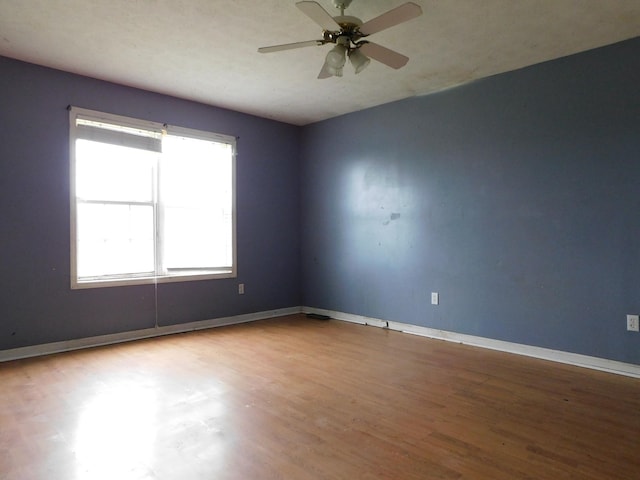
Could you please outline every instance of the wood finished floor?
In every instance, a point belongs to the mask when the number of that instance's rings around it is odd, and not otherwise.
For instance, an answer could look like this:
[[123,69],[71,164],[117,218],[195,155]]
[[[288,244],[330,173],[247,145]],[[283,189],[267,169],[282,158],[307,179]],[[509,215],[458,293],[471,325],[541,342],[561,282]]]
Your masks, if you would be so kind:
[[295,316],[0,364],[0,478],[4,480],[249,479],[594,479],[640,479],[640,380],[528,358],[337,321],[317,321]]

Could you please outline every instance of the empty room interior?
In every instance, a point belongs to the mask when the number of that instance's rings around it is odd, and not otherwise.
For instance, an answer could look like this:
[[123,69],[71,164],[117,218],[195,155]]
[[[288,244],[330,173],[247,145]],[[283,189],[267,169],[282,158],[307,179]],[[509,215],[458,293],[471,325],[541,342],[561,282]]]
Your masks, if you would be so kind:
[[0,0],[0,193],[2,269],[0,295],[0,478],[8,480],[187,479],[639,479],[640,467],[640,1],[586,1],[284,0],[111,0]]

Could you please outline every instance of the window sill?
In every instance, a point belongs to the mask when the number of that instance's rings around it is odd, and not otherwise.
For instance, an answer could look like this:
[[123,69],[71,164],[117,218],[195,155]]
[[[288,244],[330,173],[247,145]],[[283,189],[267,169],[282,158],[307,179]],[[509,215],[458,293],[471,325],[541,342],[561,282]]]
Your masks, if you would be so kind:
[[71,290],[96,288],[155,284],[194,281],[210,280],[215,279],[233,278],[237,277],[236,271],[231,270],[226,271],[201,273],[196,274],[192,273],[176,274],[154,277],[155,276],[122,278],[100,279],[82,280],[76,281],[72,280],[71,285]]

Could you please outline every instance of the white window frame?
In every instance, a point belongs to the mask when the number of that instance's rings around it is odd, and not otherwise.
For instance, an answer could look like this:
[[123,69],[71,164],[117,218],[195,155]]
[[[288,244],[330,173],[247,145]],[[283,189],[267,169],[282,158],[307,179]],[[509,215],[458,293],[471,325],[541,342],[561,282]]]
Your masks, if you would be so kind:
[[[236,205],[236,137],[188,128],[174,126],[71,106],[69,112],[70,132],[69,136],[70,146],[70,257],[71,289],[77,289],[190,281],[229,278],[237,278],[237,252],[236,229],[237,218]],[[232,146],[232,180],[232,264],[230,268],[218,269],[207,268],[199,269],[186,269],[164,275],[158,275],[159,266],[156,260],[155,272],[151,274],[133,274],[129,276],[120,276],[112,278],[96,277],[89,279],[78,279],[77,260],[77,214],[76,183],[76,140],[83,137],[79,136],[79,131],[82,127],[77,125],[78,118],[118,125],[156,134],[156,141],[159,145],[161,135],[169,133],[175,135],[224,143]],[[157,227],[154,234],[156,250],[161,242]],[[155,226],[159,220],[156,200],[154,198]],[[150,145],[154,142],[154,138],[149,138]]]

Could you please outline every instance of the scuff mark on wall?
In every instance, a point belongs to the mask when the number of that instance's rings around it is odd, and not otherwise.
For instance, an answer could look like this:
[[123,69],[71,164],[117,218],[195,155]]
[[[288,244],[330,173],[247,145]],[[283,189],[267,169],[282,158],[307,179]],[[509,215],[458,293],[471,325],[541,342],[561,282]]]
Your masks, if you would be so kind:
[[383,225],[387,225],[392,221],[399,219],[401,216],[401,214],[399,213],[392,213],[389,218],[383,222]]

